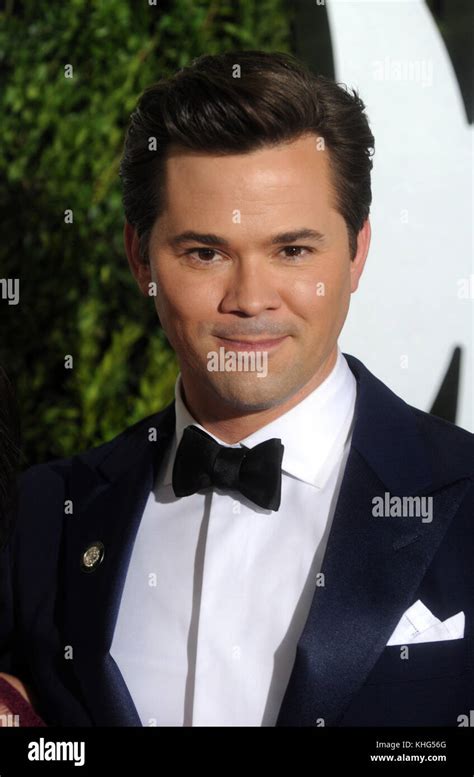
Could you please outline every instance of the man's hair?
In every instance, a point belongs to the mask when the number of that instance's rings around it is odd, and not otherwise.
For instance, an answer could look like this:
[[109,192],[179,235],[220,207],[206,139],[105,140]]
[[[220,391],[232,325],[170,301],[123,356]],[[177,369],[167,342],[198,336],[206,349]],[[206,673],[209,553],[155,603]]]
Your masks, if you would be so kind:
[[[169,78],[160,80],[145,90],[130,118],[120,169],[126,220],[137,230],[142,260],[147,261],[149,239],[153,225],[165,209],[165,168],[167,153],[172,143],[194,151],[225,154],[245,153],[293,140],[310,133],[322,137],[328,151],[335,201],[334,205],[345,221],[348,232],[351,259],[355,256],[357,236],[369,214],[372,197],[370,176],[374,141],[362,101],[354,89],[350,92],[330,79],[320,75],[315,75],[291,55],[250,50],[200,56]],[[242,69],[237,78],[236,65]],[[151,147],[156,138],[156,151]]]

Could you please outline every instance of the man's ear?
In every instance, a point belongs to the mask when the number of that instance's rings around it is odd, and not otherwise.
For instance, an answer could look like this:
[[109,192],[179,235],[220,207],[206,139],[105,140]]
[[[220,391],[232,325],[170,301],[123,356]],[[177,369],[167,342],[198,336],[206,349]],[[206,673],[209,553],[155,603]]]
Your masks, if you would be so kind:
[[149,285],[151,281],[151,272],[149,262],[142,259],[139,248],[139,239],[135,228],[125,220],[124,229],[124,244],[130,269],[143,295],[149,298]]
[[367,218],[357,236],[357,250],[355,255],[351,262],[350,273],[351,271],[351,293],[355,292],[358,287],[360,278],[363,272],[370,245],[371,235],[371,227],[369,218]]

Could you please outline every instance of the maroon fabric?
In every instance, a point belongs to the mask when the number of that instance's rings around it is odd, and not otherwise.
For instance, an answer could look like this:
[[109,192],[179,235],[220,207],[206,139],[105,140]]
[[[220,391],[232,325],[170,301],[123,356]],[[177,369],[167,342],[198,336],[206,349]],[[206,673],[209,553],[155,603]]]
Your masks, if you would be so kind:
[[42,719],[35,713],[32,707],[14,687],[4,678],[0,677],[0,704],[5,704],[11,714],[19,716],[19,723],[20,727],[29,727],[46,726]]

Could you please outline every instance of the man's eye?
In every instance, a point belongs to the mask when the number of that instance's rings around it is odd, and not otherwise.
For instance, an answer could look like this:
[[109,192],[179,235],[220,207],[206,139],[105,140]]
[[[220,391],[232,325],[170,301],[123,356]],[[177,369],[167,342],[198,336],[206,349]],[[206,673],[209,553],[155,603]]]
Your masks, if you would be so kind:
[[282,250],[286,252],[292,252],[285,258],[301,258],[301,251],[306,251],[311,253],[312,249],[308,247],[302,246],[285,246]]
[[214,256],[209,256],[217,253],[214,249],[204,248],[199,248],[195,247],[186,251],[185,254],[186,255],[198,254],[198,260],[204,262],[211,262]]
[[[218,254],[214,249],[199,247],[194,247],[187,250],[185,254],[204,263],[211,263]],[[280,250],[287,252],[285,258],[296,259],[300,258],[305,255],[303,252],[313,253],[313,249],[305,246],[287,246]]]

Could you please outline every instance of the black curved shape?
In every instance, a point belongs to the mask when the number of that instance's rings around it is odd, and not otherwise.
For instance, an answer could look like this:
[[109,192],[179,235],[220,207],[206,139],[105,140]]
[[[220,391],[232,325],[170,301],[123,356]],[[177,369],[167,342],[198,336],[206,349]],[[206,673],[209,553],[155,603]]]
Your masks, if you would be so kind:
[[[472,33],[474,18],[474,5],[471,0],[459,0],[455,3],[450,0],[425,0],[428,8],[443,40],[457,79],[464,105],[467,122],[472,125],[474,118],[474,82],[472,76],[474,61],[474,49],[472,45]],[[318,4],[316,0],[287,0],[293,16],[291,23],[291,41],[293,53],[315,73],[335,79],[335,72],[331,36],[325,0]]]
[[474,24],[474,8],[472,0],[458,0],[454,3],[447,0],[426,0],[427,5],[442,37],[456,75],[464,105],[467,121],[471,125],[474,120],[474,82],[472,77],[474,62],[474,53],[472,31]]
[[450,362],[436,397],[429,413],[448,421],[452,423],[456,423],[456,418],[458,402],[460,378],[461,354],[461,346],[455,346]]
[[317,5],[315,0],[311,3],[306,0],[294,0],[291,4],[293,15],[291,25],[292,51],[313,73],[326,76],[334,80],[335,76],[334,62],[331,38],[327,10],[325,4]]

